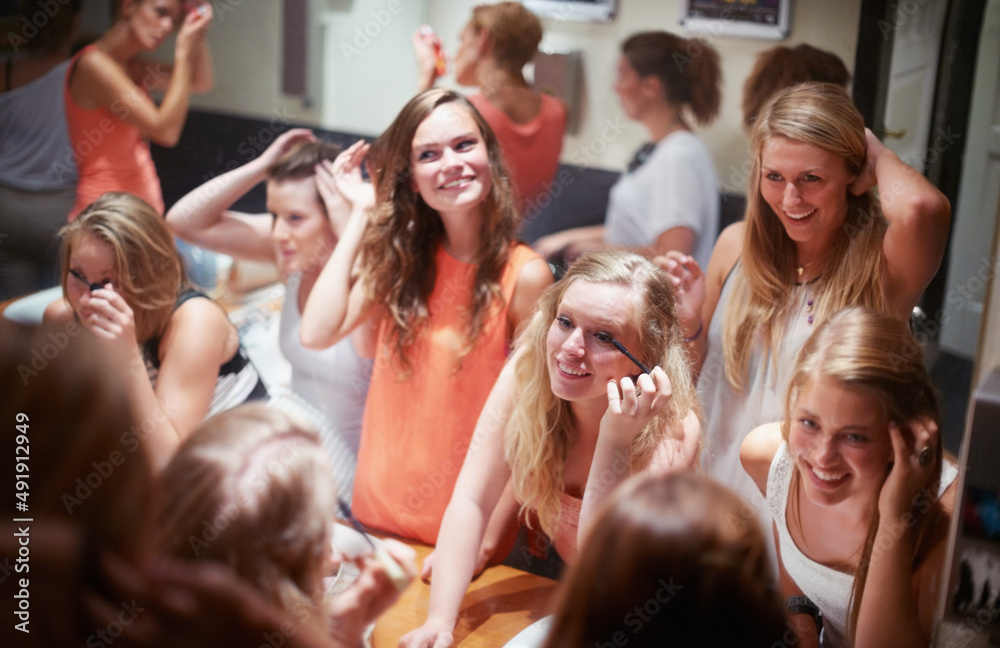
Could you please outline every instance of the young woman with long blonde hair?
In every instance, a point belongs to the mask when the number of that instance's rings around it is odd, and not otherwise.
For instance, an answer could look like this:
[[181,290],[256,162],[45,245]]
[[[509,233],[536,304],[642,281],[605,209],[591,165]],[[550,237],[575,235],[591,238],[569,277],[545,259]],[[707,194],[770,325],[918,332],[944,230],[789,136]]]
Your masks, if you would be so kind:
[[584,534],[600,503],[618,483],[637,472],[672,472],[690,469],[697,463],[700,412],[675,317],[673,293],[668,276],[642,256],[618,250],[590,252],[571,266],[563,279],[545,292],[531,323],[519,339],[517,350],[502,372],[482,412],[439,533],[430,607],[424,625],[405,636],[400,644],[413,648],[450,646],[463,595],[473,576],[477,547],[509,480],[522,510],[547,537],[561,558],[570,564],[576,559],[578,538]]
[[868,306],[906,320],[940,264],[946,243],[951,210],[947,199],[916,170],[903,162],[865,129],[863,119],[844,89],[833,84],[805,83],[777,93],[760,112],[752,130],[752,166],[748,181],[746,220],[728,227],[719,237],[704,277],[692,258],[675,254],[664,260],[680,292],[682,330],[688,340],[706,418],[702,464],[709,474],[756,503],[764,524],[770,524],[758,493],[739,466],[739,444],[753,427],[781,419],[783,398],[797,353],[813,329],[837,311],[852,305]]

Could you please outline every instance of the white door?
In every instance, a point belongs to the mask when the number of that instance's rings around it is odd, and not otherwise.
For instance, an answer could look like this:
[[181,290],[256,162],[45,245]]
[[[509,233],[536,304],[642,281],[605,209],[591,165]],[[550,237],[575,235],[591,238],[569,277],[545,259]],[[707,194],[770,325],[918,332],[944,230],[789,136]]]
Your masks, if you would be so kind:
[[954,223],[952,233],[940,341],[942,348],[970,359],[976,355],[985,289],[990,278],[996,279],[998,261],[991,256],[1000,198],[1000,0],[988,0],[980,38],[968,132],[960,135],[966,139],[959,193],[953,214]]
[[886,131],[884,143],[902,159],[922,172],[926,170],[926,150],[930,129],[942,34],[949,0],[931,0],[924,2],[897,2],[895,15],[891,21],[879,23],[880,30],[887,35],[891,31],[894,39],[886,101],[884,123]]

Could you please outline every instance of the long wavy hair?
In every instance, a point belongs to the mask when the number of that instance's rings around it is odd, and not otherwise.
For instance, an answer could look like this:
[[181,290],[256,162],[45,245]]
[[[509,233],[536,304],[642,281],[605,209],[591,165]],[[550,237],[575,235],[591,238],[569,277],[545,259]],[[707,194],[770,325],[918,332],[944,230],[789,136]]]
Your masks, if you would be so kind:
[[[743,387],[749,359],[759,334],[765,356],[781,345],[784,324],[794,303],[790,298],[798,280],[796,246],[761,193],[762,151],[772,138],[786,138],[827,151],[843,159],[845,167],[850,174],[860,174],[866,159],[867,146],[863,119],[844,89],[834,84],[809,82],[778,92],[761,110],[752,130],[752,162],[747,191],[746,231],[740,260],[744,272],[734,276],[733,296],[724,314],[723,345],[726,376],[731,385],[739,391]],[[812,288],[816,321],[821,322],[834,313],[848,306],[857,305],[883,310],[887,308],[883,243],[887,225],[873,189],[860,196],[847,193],[847,212],[844,223],[825,259],[825,269]]]
[[121,294],[134,313],[137,342],[142,343],[162,334],[172,314],[179,294],[189,285],[182,260],[176,248],[173,236],[158,212],[140,197],[122,192],[107,192],[86,207],[75,220],[61,229],[61,282],[64,298],[69,302],[67,284],[69,280],[70,259],[75,246],[86,236],[93,236],[109,245],[113,256],[113,272],[118,279],[113,288]]
[[245,404],[209,418],[183,443],[158,480],[163,497],[156,517],[161,533],[158,544],[161,553],[190,562],[207,561],[224,564],[253,585],[271,601],[297,616],[302,609],[314,613],[322,609],[324,568],[329,566],[332,524],[337,514],[336,487],[316,432],[293,421],[288,415],[260,404]]
[[[905,430],[908,422],[919,417],[927,417],[940,427],[940,413],[935,391],[923,363],[920,347],[911,334],[906,323],[894,317],[864,308],[848,308],[832,316],[812,334],[801,351],[787,392],[785,420],[782,427],[783,439],[788,441],[795,404],[804,389],[825,377],[849,388],[863,390],[879,402],[890,421]],[[914,569],[920,565],[940,538],[936,525],[945,515],[937,499],[943,460],[942,440],[939,434],[933,452],[933,470],[911,511],[915,523],[909,527],[914,547],[911,563]],[[849,637],[853,638],[879,521],[877,492],[872,503],[873,515],[855,574],[848,619]],[[789,501],[790,521],[798,525],[800,471],[796,465],[791,478]],[[886,467],[883,482],[891,469],[891,464]]]
[[572,263],[563,279],[549,287],[540,298],[538,309],[517,342],[526,349],[517,357],[515,368],[518,393],[514,400],[516,404],[505,431],[505,455],[511,468],[514,487],[523,511],[534,510],[543,531],[552,538],[556,534],[561,509],[559,495],[564,489],[563,472],[568,450],[576,435],[569,402],[552,394],[547,359],[547,335],[567,288],[576,281],[620,286],[629,324],[637,333],[638,345],[632,352],[647,366],[659,365],[669,377],[672,393],[670,401],[634,438],[631,449],[633,467],[639,471],[648,463],[655,448],[665,435],[679,426],[689,411],[700,411],[676,318],[674,291],[666,274],[644,257],[624,251],[610,249],[588,253]]
[[412,144],[417,128],[438,107],[454,103],[468,112],[479,128],[488,152],[492,186],[483,203],[472,302],[469,309],[469,323],[463,357],[471,350],[494,308],[503,309],[504,302],[499,283],[506,265],[517,227],[518,213],[512,198],[509,176],[495,135],[476,109],[461,95],[451,90],[431,89],[411,99],[390,126],[373,144],[367,157],[376,195],[375,206],[361,244],[360,276],[367,286],[370,298],[386,305],[391,318],[392,333],[396,354],[407,372],[410,367],[406,351],[430,317],[429,299],[437,280],[436,253],[446,234],[439,214],[425,203],[412,182]]
[[[611,494],[598,513],[592,530],[582,545],[579,560],[563,580],[557,594],[553,624],[543,648],[567,648],[613,645],[615,635],[629,629],[629,647],[696,646],[711,648],[779,645],[786,629],[784,612],[775,590],[769,585],[772,579],[764,533],[755,518],[746,518],[744,504],[733,492],[706,477],[688,472],[665,475],[636,475]],[[718,622],[722,610],[727,622]],[[646,615],[636,615],[635,610],[646,610]]]

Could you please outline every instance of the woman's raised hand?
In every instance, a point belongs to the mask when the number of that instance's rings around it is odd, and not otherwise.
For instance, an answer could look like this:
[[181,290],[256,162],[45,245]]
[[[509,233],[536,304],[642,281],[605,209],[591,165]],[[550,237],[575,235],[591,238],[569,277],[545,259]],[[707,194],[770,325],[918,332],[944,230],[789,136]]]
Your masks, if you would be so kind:
[[938,451],[938,441],[939,431],[936,423],[926,416],[908,422],[904,431],[894,422],[889,422],[888,427],[893,449],[893,465],[879,495],[879,511],[881,518],[888,523],[900,520],[904,516],[913,510],[917,497],[935,498],[937,493],[929,492],[921,496],[921,491],[927,488],[936,463],[940,459],[934,456]]
[[315,141],[316,137],[310,129],[304,128],[293,128],[279,135],[260,155],[257,159],[266,169],[276,162],[284,154],[296,144],[303,141]]
[[702,269],[692,256],[683,254],[675,251],[671,251],[664,255],[655,257],[652,261],[669,274],[671,283],[675,291],[675,307],[682,334],[689,335],[694,331],[699,330],[702,324],[702,309],[706,296],[705,281]]
[[123,349],[133,348],[137,344],[135,329],[134,313],[121,295],[115,289],[109,281],[103,288],[84,294],[81,298],[78,314],[84,326],[99,338]]
[[866,128],[866,157],[864,165],[860,173],[854,181],[849,185],[848,189],[851,194],[858,196],[862,195],[877,184],[876,169],[876,164],[879,157],[885,148],[881,141],[878,139],[870,129]]
[[619,381],[611,380],[607,384],[608,407],[602,419],[601,426],[602,434],[607,432],[618,436],[620,441],[630,443],[633,437],[660,412],[669,401],[672,393],[668,375],[657,365],[649,374],[640,374],[634,383],[628,375]]
[[213,16],[213,10],[210,3],[206,2],[187,12],[178,31],[175,47],[175,58],[192,54],[197,46],[205,37]]
[[325,161],[316,167],[316,183],[321,197],[327,209],[333,229],[339,236],[353,213],[365,215],[367,211],[374,203],[374,189],[371,183],[364,180],[361,173],[362,165],[370,147],[366,142],[361,139],[339,155],[333,162]]

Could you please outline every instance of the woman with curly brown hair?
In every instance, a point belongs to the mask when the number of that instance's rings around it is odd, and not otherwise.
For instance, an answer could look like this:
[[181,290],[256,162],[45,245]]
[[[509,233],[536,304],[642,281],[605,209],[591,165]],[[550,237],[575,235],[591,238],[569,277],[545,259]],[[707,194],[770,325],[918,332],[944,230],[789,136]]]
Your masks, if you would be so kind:
[[378,327],[374,367],[364,414],[353,499],[354,513],[367,526],[433,544],[479,413],[503,365],[516,331],[532,312],[539,294],[553,279],[543,259],[514,239],[517,215],[497,140],[478,112],[461,95],[449,90],[430,90],[414,97],[382,136],[372,145],[367,164],[374,182],[374,199],[369,186],[361,181],[361,162],[368,150],[360,141],[342,154],[333,165],[319,167],[318,182],[334,182],[340,196],[352,205],[350,218],[306,303],[300,335],[307,348],[323,348],[336,342],[371,317]]

